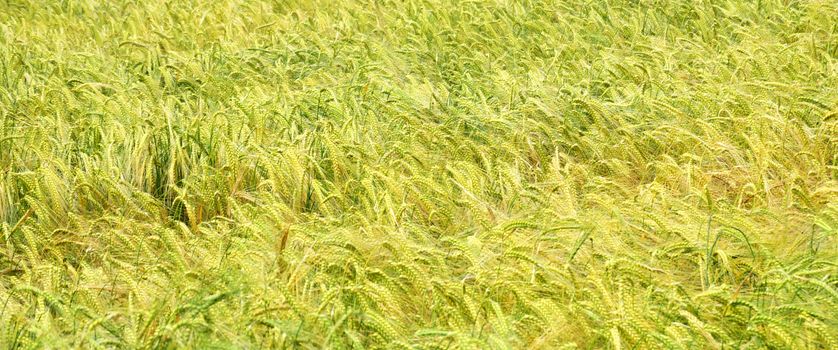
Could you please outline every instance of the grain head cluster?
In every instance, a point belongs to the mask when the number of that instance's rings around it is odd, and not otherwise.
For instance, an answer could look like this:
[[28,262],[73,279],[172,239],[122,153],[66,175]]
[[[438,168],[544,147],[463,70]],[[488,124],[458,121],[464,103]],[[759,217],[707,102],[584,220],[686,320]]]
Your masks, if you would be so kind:
[[0,12],[0,348],[19,349],[838,349],[838,2],[827,0],[541,0],[186,1],[2,0]]

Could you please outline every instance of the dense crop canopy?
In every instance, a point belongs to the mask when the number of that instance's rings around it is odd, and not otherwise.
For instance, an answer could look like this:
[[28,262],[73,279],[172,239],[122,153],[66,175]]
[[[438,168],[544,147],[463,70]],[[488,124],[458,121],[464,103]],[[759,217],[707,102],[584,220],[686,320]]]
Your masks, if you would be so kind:
[[0,346],[12,348],[204,348],[645,349],[838,349],[838,2],[826,0],[446,1],[441,0],[293,1],[51,1],[3,0],[0,9]]

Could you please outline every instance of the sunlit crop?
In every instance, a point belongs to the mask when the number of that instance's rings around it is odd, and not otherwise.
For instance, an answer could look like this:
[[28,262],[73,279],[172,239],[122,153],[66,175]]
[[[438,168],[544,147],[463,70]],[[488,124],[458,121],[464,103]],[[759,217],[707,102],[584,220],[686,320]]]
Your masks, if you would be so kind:
[[826,0],[759,0],[445,1],[439,0],[299,1],[52,1],[0,0],[0,344],[3,348],[92,349],[410,349],[837,349],[838,343],[838,2]]

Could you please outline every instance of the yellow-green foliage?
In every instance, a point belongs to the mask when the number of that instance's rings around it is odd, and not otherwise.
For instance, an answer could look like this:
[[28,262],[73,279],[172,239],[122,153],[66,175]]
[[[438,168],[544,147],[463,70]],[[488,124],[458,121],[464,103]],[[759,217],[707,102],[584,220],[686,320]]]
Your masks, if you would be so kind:
[[826,0],[765,0],[445,1],[441,0],[323,1],[52,1],[0,0],[0,345],[4,348],[96,348],[571,349],[836,349],[838,341],[838,2]]

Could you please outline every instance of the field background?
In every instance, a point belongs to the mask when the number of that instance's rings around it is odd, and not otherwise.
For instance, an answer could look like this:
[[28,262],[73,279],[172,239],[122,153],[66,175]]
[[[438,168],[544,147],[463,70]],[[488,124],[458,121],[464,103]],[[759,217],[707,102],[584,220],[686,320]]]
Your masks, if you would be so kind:
[[0,5],[0,345],[5,348],[209,348],[644,349],[836,349],[838,343],[838,3],[824,0],[610,1],[35,1],[5,0]]

